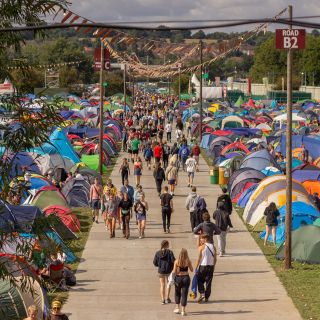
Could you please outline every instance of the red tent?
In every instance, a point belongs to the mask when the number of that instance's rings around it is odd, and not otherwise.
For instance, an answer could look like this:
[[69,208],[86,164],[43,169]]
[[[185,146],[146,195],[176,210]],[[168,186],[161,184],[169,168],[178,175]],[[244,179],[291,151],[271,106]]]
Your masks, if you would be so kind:
[[251,98],[250,98],[246,105],[246,106],[251,108],[255,108],[255,103],[253,99]]
[[239,142],[235,142],[233,143],[228,145],[224,148],[222,150],[220,154],[223,155],[229,151],[232,150],[241,150],[245,152],[247,154],[251,153],[250,152],[246,146],[243,143]]
[[215,130],[217,131],[213,131],[212,134],[218,136],[225,136],[232,135],[233,133],[232,131],[224,130]]
[[71,231],[75,232],[79,232],[80,230],[80,222],[76,215],[72,213],[72,211],[68,208],[61,206],[48,206],[43,210],[46,216],[53,214],[57,215],[61,220]]

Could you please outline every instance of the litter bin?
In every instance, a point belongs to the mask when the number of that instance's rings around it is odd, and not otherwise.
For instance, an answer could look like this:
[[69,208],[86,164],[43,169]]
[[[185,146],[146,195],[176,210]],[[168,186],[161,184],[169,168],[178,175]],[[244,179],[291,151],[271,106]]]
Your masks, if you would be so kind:
[[211,167],[210,170],[210,183],[213,184],[218,184],[219,182],[219,168],[217,167]]
[[229,179],[230,175],[230,172],[228,168],[223,167],[219,167],[219,185],[224,185],[228,184]]

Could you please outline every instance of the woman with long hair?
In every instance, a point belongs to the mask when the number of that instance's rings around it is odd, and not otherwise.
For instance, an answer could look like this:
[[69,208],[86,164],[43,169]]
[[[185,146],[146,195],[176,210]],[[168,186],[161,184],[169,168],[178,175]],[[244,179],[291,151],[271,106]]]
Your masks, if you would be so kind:
[[148,208],[148,204],[145,200],[145,195],[143,194],[145,193],[141,194],[141,198],[137,201],[134,207],[134,211],[135,210],[138,227],[139,235],[139,239],[144,238],[145,236],[145,232],[144,234],[146,222],[146,217]]
[[161,247],[159,251],[157,251],[154,257],[153,263],[155,267],[158,267],[158,274],[160,282],[160,292],[161,300],[163,305],[166,303],[171,303],[170,292],[171,286],[167,286],[169,276],[173,269],[175,258],[173,252],[169,248],[169,243],[166,239],[161,242]]
[[274,245],[276,245],[276,230],[278,225],[278,221],[277,219],[280,215],[275,203],[273,202],[272,201],[266,209],[265,208],[264,214],[266,217],[266,233],[264,241],[264,244],[266,247],[270,233],[272,233],[272,237]]
[[[185,310],[187,303],[188,292],[190,284],[190,280],[189,271],[193,272],[193,267],[188,255],[187,249],[182,248],[178,258],[174,263],[173,272],[176,276],[175,277],[175,299],[176,307],[173,312],[177,314],[181,312],[181,315],[183,316],[187,315]],[[179,309],[181,305],[181,310]]]
[[142,161],[140,157],[138,157],[136,161],[134,163],[134,174],[136,182],[136,186],[140,185],[140,183],[142,172],[143,166]]

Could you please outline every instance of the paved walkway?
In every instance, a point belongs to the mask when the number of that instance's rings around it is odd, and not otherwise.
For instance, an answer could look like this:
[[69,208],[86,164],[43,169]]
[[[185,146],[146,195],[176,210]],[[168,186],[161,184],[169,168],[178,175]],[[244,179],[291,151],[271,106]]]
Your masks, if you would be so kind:
[[[182,316],[173,314],[174,305],[160,305],[159,282],[156,269],[152,263],[155,251],[159,249],[161,240],[168,238],[176,257],[182,247],[187,248],[194,264],[197,252],[195,238],[190,232],[189,217],[184,207],[185,199],[190,190],[186,186],[187,179],[185,173],[181,173],[174,203],[175,210],[173,214],[171,231],[170,235],[163,234],[161,222],[159,199],[156,194],[152,172],[145,169],[142,178],[142,182],[150,208],[149,212],[145,239],[138,239],[135,223],[131,225],[131,240],[123,240],[121,230],[116,230],[116,239],[110,239],[102,223],[93,225],[77,274],[77,286],[71,290],[69,299],[64,308],[72,320],[125,320],[129,319],[136,320],[176,319]],[[269,264],[235,212],[231,217],[236,231],[229,233],[227,241],[227,256],[218,259],[214,279],[212,301],[206,304],[199,304],[190,300],[187,307],[188,316],[193,319],[269,320],[271,318],[285,320],[301,319],[297,310]],[[216,198],[221,189],[209,184],[209,169],[202,158],[200,170],[195,179],[199,194],[206,198],[211,214],[216,202]],[[119,169],[120,157],[111,177],[116,186],[120,185]],[[170,296],[173,301],[174,291]]]

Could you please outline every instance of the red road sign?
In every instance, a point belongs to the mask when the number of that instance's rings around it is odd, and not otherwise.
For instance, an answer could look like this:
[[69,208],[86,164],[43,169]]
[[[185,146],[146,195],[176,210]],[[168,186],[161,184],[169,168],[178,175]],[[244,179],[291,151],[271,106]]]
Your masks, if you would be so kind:
[[305,29],[276,29],[276,49],[304,49],[305,47],[306,32]]
[[[101,48],[95,48],[94,55],[94,68],[96,71],[100,71],[101,67]],[[111,68],[110,57],[110,53],[108,49],[104,49],[104,70],[110,70]]]

